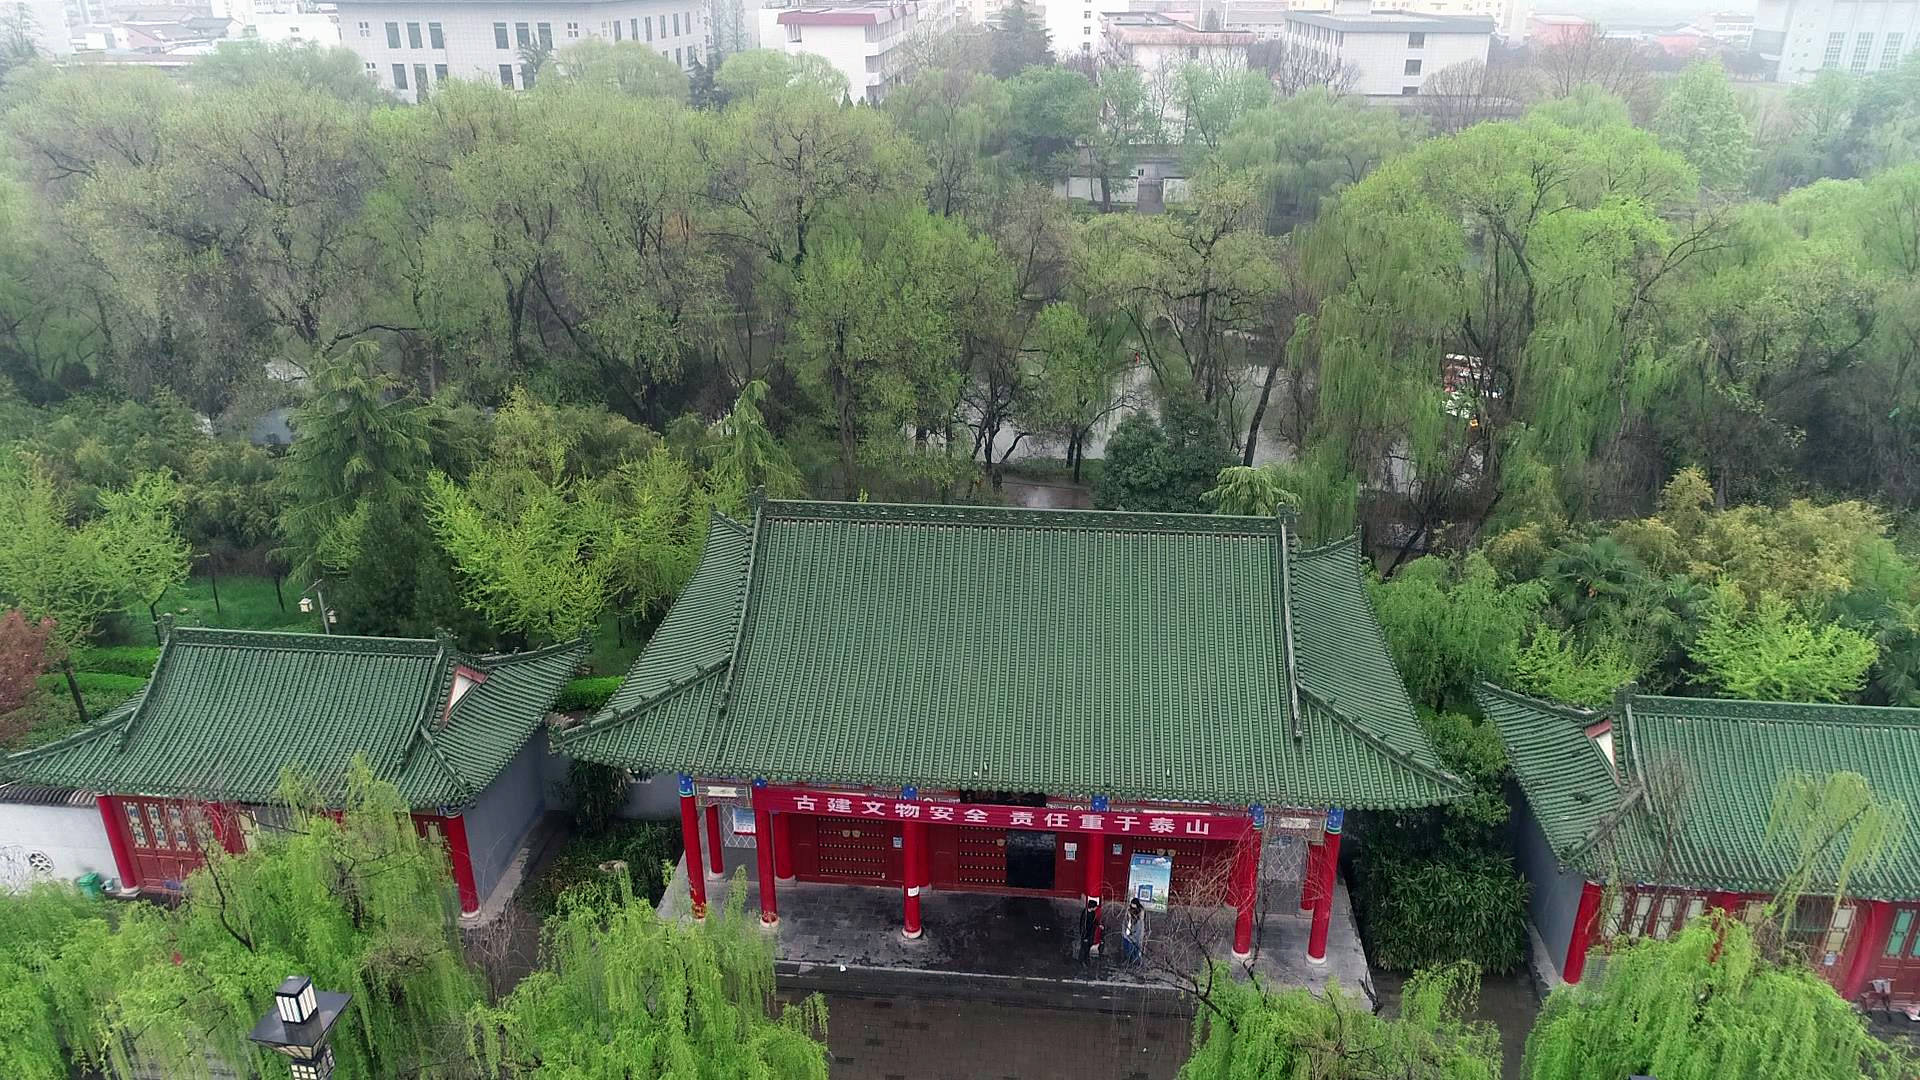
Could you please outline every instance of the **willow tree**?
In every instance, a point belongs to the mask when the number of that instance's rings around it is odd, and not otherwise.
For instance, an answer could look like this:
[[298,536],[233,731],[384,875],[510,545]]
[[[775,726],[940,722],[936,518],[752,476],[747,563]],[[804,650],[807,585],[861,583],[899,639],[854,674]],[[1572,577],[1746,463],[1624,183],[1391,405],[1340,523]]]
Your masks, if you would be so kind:
[[[187,878],[184,902],[175,910],[136,905],[113,920],[81,920],[59,939],[41,967],[52,990],[54,1024],[76,1064],[115,1079],[153,1075],[181,1078],[250,1074],[264,1060],[245,1035],[271,1004],[271,990],[290,972],[308,974],[317,986],[354,995],[331,1043],[346,1076],[446,1075],[466,1014],[479,1001],[480,985],[464,961],[456,929],[457,903],[444,849],[418,834],[397,791],[357,762],[338,791],[325,800],[309,785],[289,779],[285,828],[260,825],[246,854],[229,855],[210,844],[207,865]],[[337,820],[324,804],[342,806]]]
[[1907,808],[1876,793],[1865,776],[1850,771],[1820,775],[1795,773],[1782,778],[1776,790],[1768,825],[1768,837],[1790,849],[1791,868],[1774,901],[1783,931],[1800,896],[1807,893],[1834,897],[1837,910],[1855,874],[1869,873],[1897,855],[1906,840]]
[[0,1042],[0,1075],[25,1080],[57,1080],[70,1074],[57,1009],[57,989],[49,975],[69,940],[106,927],[105,903],[88,899],[64,883],[41,882],[21,893],[0,893],[0,1030],[9,1033]]
[[1717,912],[1664,941],[1644,939],[1611,952],[1603,969],[1581,983],[1558,988],[1548,999],[1528,1039],[1523,1074],[1526,1080],[1573,1080],[1592,1077],[1658,1076],[1663,1080],[1717,1080],[1728,1076],[1752,1080],[1849,1080],[1911,1076],[1912,1063],[1903,1052],[1873,1036],[1849,1003],[1807,966],[1768,961],[1745,923]]
[[1193,1055],[1179,1073],[1180,1080],[1245,1080],[1303,1077],[1319,1080],[1495,1080],[1501,1075],[1498,1036],[1489,1025],[1464,1020],[1478,994],[1478,972],[1469,965],[1461,964],[1416,976],[1406,984],[1398,1018],[1377,1016],[1364,1002],[1331,984],[1322,995],[1303,988],[1275,990],[1224,975],[1211,981],[1196,1015]]
[[1504,500],[1559,506],[1570,495],[1577,505],[1611,476],[1626,415],[1657,388],[1660,366],[1649,313],[1667,274],[1690,259],[1713,232],[1713,224],[1675,224],[1666,212],[1696,190],[1692,170],[1646,133],[1621,126],[1581,131],[1533,116],[1518,123],[1484,125],[1422,144],[1346,190],[1316,225],[1308,241],[1307,273],[1322,296],[1315,361],[1300,377],[1318,378],[1319,394],[1314,440],[1330,442],[1356,476],[1412,488],[1416,520],[1409,548],[1440,520],[1464,521],[1476,531]]
[[572,893],[542,931],[542,965],[497,1006],[473,1009],[469,1044],[474,1057],[492,1076],[659,1077],[680,1080],[826,1080],[825,1003],[816,996],[776,1011],[771,943],[741,918],[745,889],[733,889],[727,910],[701,924],[664,920],[623,881],[619,896]]

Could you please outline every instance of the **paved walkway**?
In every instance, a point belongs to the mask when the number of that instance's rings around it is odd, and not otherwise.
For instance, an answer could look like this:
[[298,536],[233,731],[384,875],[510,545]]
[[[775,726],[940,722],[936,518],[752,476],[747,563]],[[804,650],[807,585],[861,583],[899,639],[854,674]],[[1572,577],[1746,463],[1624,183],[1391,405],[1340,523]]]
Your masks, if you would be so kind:
[[[1181,909],[1151,917],[1144,965],[1121,964],[1118,937],[1120,905],[1108,903],[1107,955],[1084,964],[1076,958],[1079,906],[1075,901],[1034,896],[928,891],[922,896],[923,937],[910,941],[901,934],[902,902],[900,889],[788,882],[779,885],[776,958],[782,985],[836,993],[939,993],[980,999],[1095,1008],[1135,1007],[1143,990],[1167,992],[1161,1009],[1185,1010],[1172,992],[1181,977],[1200,970],[1204,955],[1228,961],[1233,917],[1231,909]],[[1358,990],[1369,973],[1353,922],[1345,887],[1336,893],[1326,965],[1310,965],[1304,956],[1311,918],[1298,911],[1296,892],[1276,896],[1256,928],[1255,973],[1277,985],[1323,987],[1330,978]],[[708,881],[709,904],[724,905],[730,887],[746,886],[748,911],[758,909],[751,863],[733,878]],[[684,861],[660,905],[664,914],[681,916],[688,909]]]
[[827,995],[831,1080],[1172,1080],[1190,1053],[1190,1020],[1143,1011],[1060,1009],[934,997],[882,997]]

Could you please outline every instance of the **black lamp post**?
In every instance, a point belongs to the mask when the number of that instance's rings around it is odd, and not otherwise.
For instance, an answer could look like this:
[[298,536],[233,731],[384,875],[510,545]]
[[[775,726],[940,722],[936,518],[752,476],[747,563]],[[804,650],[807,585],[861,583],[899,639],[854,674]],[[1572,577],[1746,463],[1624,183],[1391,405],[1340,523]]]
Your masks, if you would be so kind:
[[275,992],[275,1008],[264,1015],[249,1035],[249,1040],[290,1057],[293,1080],[329,1080],[333,1072],[334,1060],[331,1048],[327,1045],[332,1029],[351,1001],[351,994],[315,990],[307,976],[295,975],[285,979]]

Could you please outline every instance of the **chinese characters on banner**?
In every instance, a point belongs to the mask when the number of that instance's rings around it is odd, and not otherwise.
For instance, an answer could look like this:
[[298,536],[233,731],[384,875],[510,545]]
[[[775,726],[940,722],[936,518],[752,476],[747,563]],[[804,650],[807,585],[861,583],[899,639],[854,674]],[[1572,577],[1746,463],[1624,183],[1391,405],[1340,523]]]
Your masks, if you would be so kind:
[[1114,810],[1100,812],[1084,809],[1030,807],[891,799],[868,794],[838,793],[768,786],[759,793],[762,806],[773,811],[896,821],[914,820],[989,828],[1050,830],[1222,840],[1238,839],[1252,829],[1252,818],[1245,814],[1210,814],[1152,810]]

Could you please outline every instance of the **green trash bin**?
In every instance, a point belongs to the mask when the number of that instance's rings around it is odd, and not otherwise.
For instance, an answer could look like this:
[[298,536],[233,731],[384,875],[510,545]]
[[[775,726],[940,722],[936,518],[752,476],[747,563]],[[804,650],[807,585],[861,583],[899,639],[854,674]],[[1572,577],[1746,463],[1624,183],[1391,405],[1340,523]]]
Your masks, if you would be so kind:
[[103,897],[103,880],[102,875],[96,872],[91,872],[77,878],[75,884],[84,895],[90,898],[97,899]]

